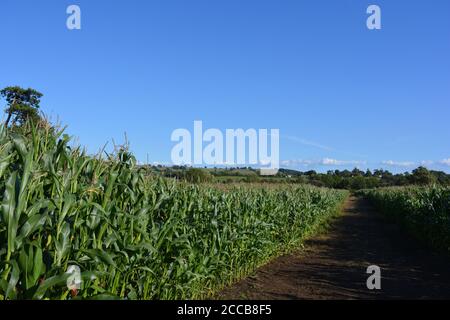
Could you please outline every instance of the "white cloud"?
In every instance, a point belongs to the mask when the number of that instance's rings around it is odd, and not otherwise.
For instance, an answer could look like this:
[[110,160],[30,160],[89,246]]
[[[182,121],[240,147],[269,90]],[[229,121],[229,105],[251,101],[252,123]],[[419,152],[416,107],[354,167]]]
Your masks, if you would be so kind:
[[386,161],[382,161],[382,164],[387,166],[400,167],[412,167],[416,165],[414,162],[410,161],[398,161],[388,160]]
[[312,160],[294,159],[292,160],[285,160],[281,161],[281,164],[284,166],[292,167],[297,166],[308,166],[313,164],[313,162]]
[[315,160],[307,159],[303,159],[285,160],[280,163],[283,164],[281,165],[290,167],[301,166],[309,167],[314,166],[342,166],[353,165],[357,166],[358,165],[363,165],[367,163],[365,161],[351,160],[340,160],[329,158],[324,158],[322,159],[313,159]]
[[446,158],[448,159],[444,159],[440,161],[439,162],[439,163],[446,166],[450,166],[450,158]]
[[409,161],[403,161],[387,160],[379,162],[371,162],[356,160],[341,160],[325,157],[327,158],[315,159],[299,159],[287,160],[281,161],[281,165],[287,167],[295,168],[296,167],[305,167],[303,168],[326,166],[332,167],[347,166],[353,166],[357,167],[367,165],[375,167],[377,164],[386,167],[392,167],[412,169],[419,166],[424,166],[430,168],[435,168],[440,165],[441,166],[450,167],[450,158],[444,159],[439,161],[435,160]]
[[271,164],[271,160],[269,159],[260,159],[259,163],[263,166],[269,166],[267,165]]
[[366,162],[365,161],[351,160],[339,160],[328,158],[323,158],[321,162],[322,165],[338,166],[347,165],[359,165],[366,164]]

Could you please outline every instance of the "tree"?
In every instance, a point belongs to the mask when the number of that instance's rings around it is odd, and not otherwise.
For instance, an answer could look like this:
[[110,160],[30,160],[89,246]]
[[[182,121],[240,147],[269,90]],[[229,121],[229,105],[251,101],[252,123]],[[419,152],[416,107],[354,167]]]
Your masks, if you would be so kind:
[[354,168],[352,171],[352,176],[363,176],[364,174],[364,172],[357,168]]
[[350,187],[353,190],[359,190],[367,188],[367,178],[364,177],[360,175],[356,176],[355,176],[349,179]]
[[372,173],[370,169],[367,169],[364,175],[366,177],[372,177]]
[[14,125],[20,125],[24,123],[29,120],[38,121],[40,118],[38,110],[40,107],[40,99],[43,95],[39,92],[31,88],[26,89],[16,86],[12,87],[7,87],[1,90],[0,94],[6,101],[8,105],[5,111],[7,115],[6,125],[8,126],[11,120]]
[[410,176],[412,180],[412,183],[420,185],[427,185],[431,184],[436,183],[436,178],[429,170],[424,167],[421,166],[414,170],[413,171],[411,176]]
[[317,172],[315,170],[311,170],[304,173],[304,174],[310,177],[313,177],[317,175]]
[[212,176],[210,173],[203,169],[197,168],[190,168],[185,172],[184,177],[186,181],[193,183],[201,183],[208,182],[212,181]]

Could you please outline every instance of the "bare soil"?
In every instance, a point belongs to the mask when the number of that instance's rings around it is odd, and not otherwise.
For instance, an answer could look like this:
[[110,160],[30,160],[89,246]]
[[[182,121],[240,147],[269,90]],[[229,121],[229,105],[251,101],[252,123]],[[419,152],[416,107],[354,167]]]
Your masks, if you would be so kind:
[[[346,202],[342,215],[335,221],[327,232],[312,238],[305,242],[305,247],[291,254],[280,257],[256,271],[253,275],[224,290],[217,296],[221,299],[253,299],[257,300],[324,299],[450,299],[450,256],[433,252],[409,236],[395,224],[388,221],[373,209],[365,199],[351,197]],[[378,265],[381,269],[381,290],[369,290],[365,284],[370,275],[365,272],[370,265]]]

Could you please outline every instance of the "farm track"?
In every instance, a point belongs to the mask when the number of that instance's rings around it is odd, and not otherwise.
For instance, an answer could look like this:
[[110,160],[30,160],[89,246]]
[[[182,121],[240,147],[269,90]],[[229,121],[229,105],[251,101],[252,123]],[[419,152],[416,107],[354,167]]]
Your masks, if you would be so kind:
[[[434,253],[410,237],[396,225],[388,222],[363,199],[352,197],[346,201],[343,213],[332,225],[328,232],[312,238],[305,242],[305,248],[295,253],[283,256],[261,268],[251,276],[224,290],[219,295],[219,299],[338,299],[450,299],[450,256]],[[366,286],[367,277],[366,270],[369,265],[378,265],[381,269],[381,290],[369,291]]]

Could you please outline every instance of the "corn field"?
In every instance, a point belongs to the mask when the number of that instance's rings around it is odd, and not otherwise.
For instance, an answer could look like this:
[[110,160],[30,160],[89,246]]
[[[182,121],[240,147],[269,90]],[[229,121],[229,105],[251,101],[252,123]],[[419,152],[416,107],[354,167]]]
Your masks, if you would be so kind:
[[369,190],[363,191],[363,194],[369,198],[377,208],[395,221],[401,224],[416,237],[426,242],[433,247],[439,249],[446,250],[450,249],[450,187],[431,186],[427,187],[397,187]]
[[[3,195],[0,213],[0,299],[193,299],[211,296],[216,290],[244,276],[272,258],[299,245],[301,241],[338,210],[347,192],[301,186],[291,186],[267,189],[255,187],[220,190],[210,186],[197,186],[149,176],[136,165],[136,159],[124,148],[110,156],[89,156],[82,148],[70,146],[70,138],[59,129],[29,125],[19,132],[14,132],[4,126],[0,127],[0,191]],[[66,284],[71,266],[77,266],[81,271],[82,285],[78,290],[69,290]]]

